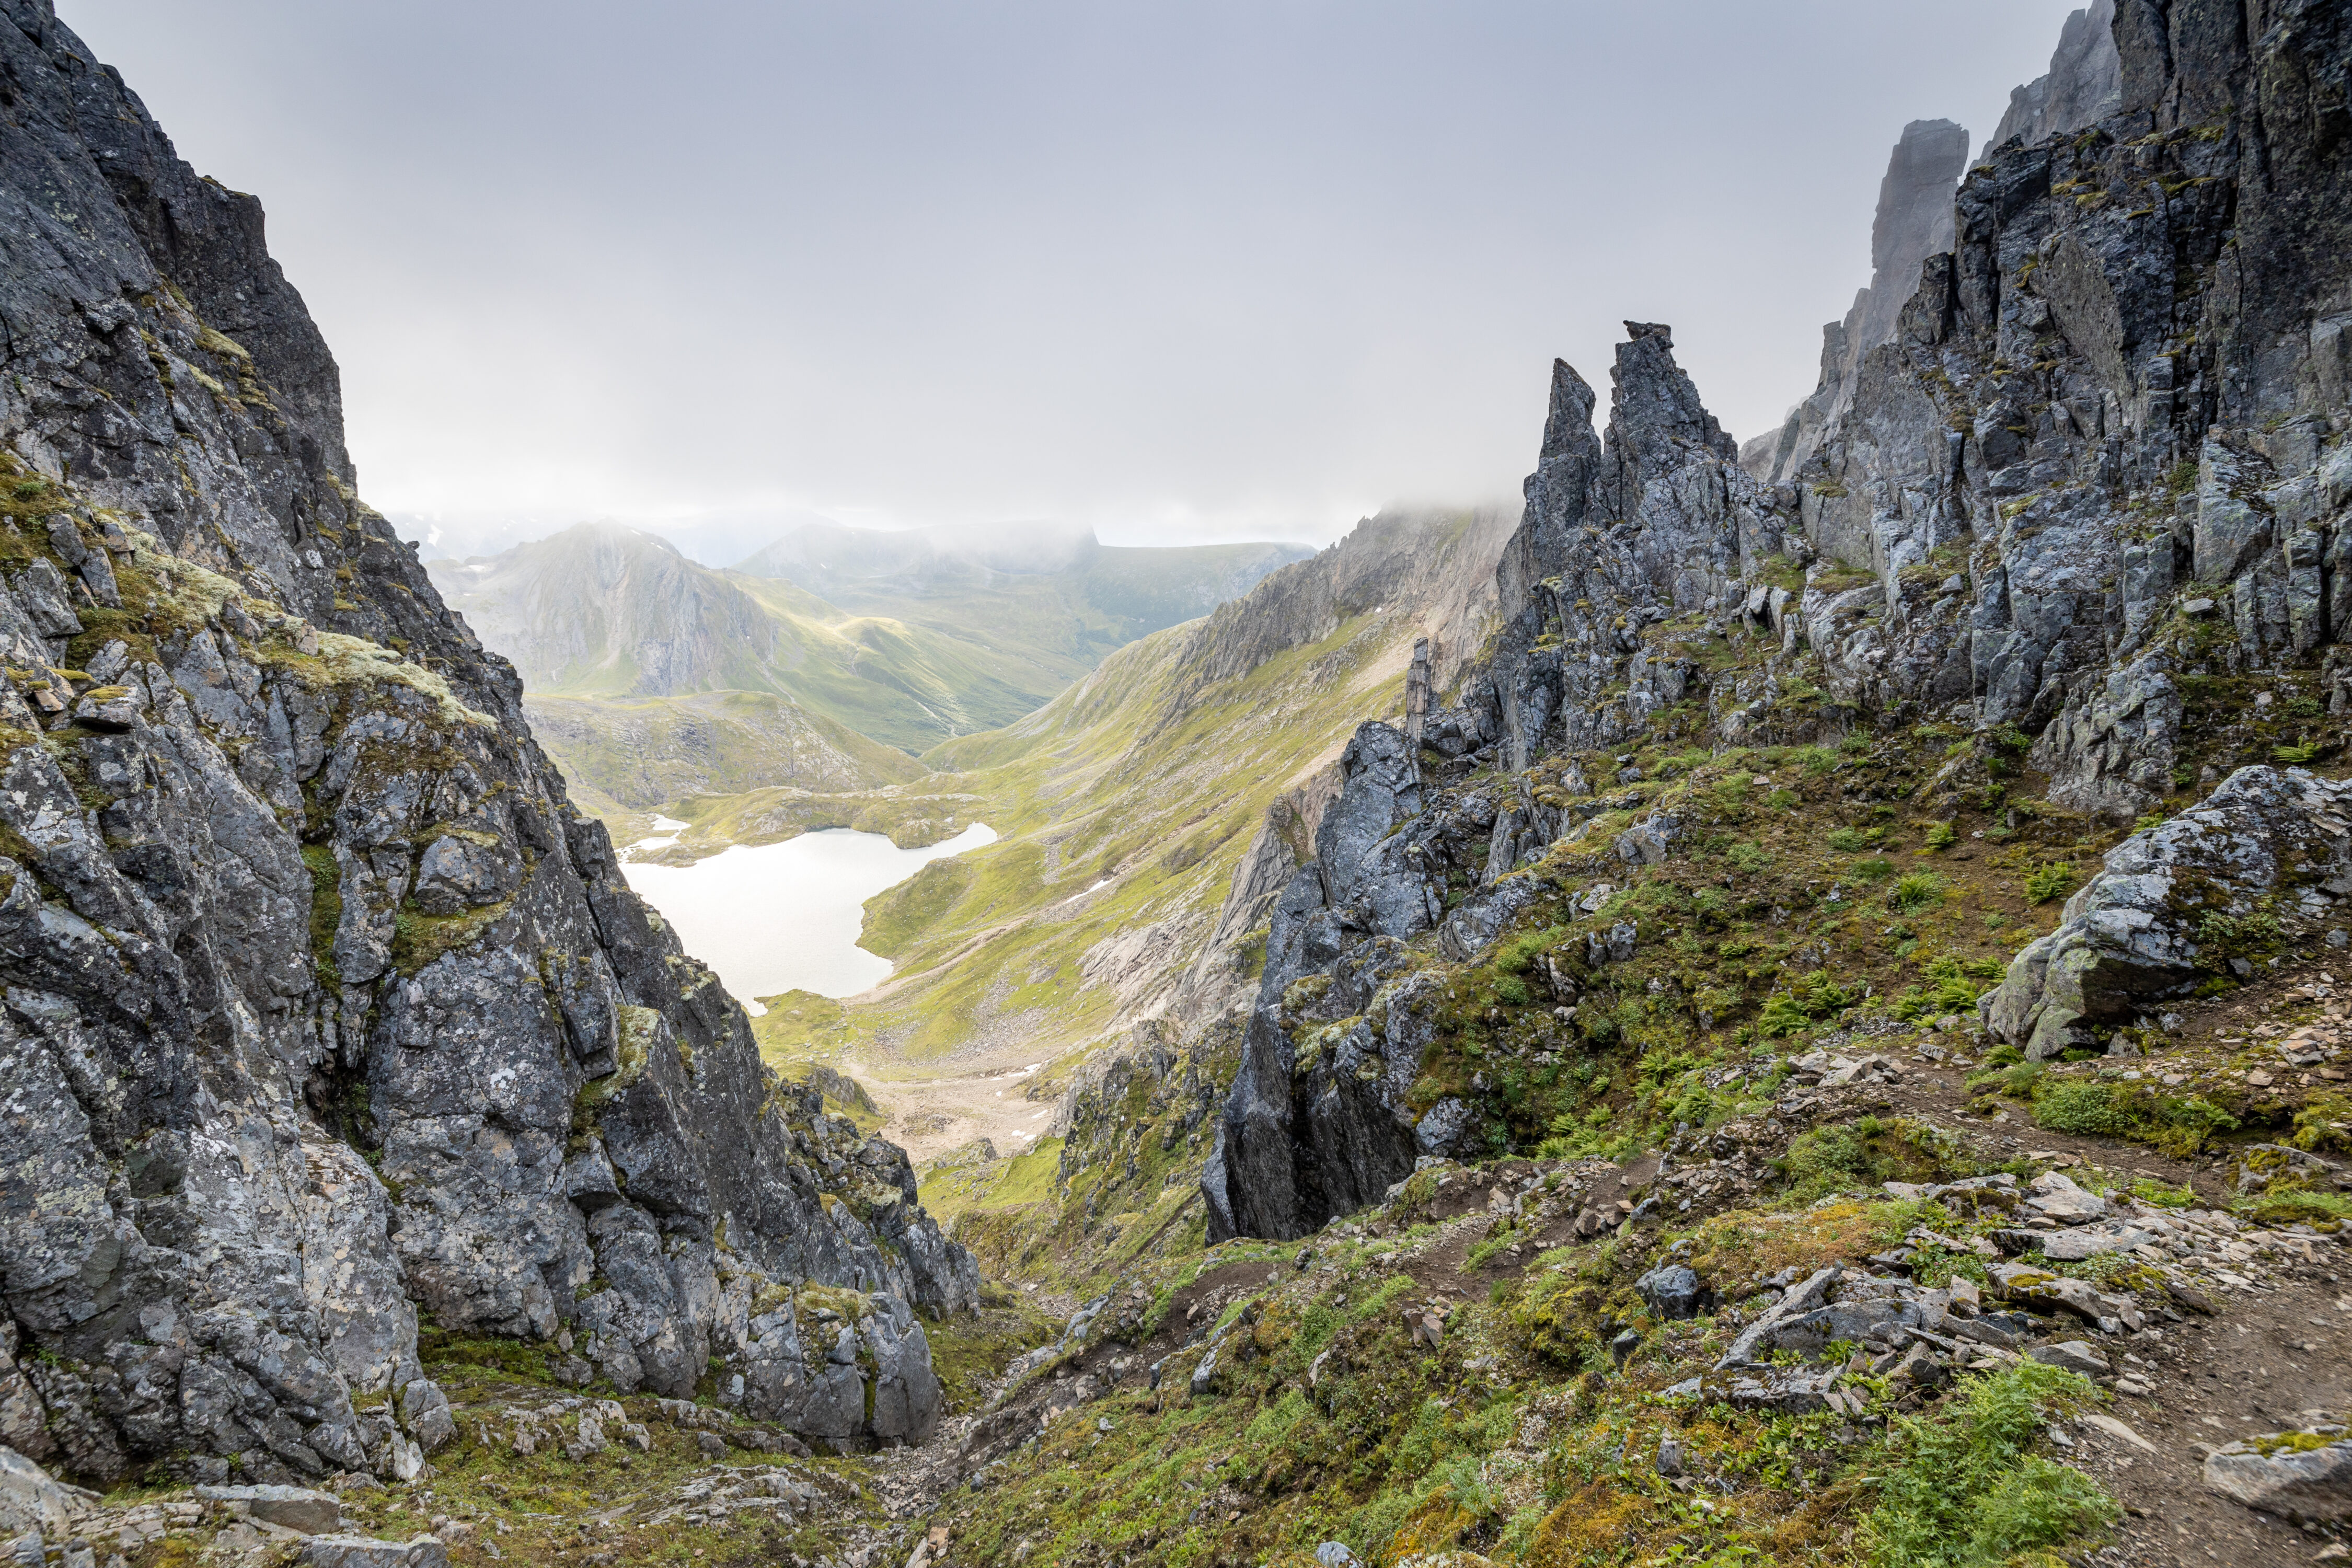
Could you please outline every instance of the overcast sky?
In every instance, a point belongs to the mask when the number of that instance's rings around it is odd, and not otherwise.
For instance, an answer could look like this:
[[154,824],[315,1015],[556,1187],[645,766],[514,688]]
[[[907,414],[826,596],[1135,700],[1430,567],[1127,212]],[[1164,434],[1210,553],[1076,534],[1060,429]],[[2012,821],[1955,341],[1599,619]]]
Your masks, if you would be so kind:
[[197,169],[264,198],[271,244],[335,349],[363,493],[388,513],[439,516],[450,546],[602,515],[660,526],[719,519],[751,534],[796,511],[879,526],[1042,518],[1090,522],[1113,542],[1274,536],[1323,542],[1381,503],[1510,497],[1536,455],[1550,358],[1563,354],[1603,388],[1621,319],[1664,321],[1714,411],[1742,438],[1773,424],[1814,382],[1821,328],[1867,279],[1869,219],[1888,150],[1910,118],[1957,118],[1982,142],[2015,85],[2042,73],[2070,5],[2044,0],[1182,0],[1182,4],[526,0],[59,0],[59,13],[125,76]]

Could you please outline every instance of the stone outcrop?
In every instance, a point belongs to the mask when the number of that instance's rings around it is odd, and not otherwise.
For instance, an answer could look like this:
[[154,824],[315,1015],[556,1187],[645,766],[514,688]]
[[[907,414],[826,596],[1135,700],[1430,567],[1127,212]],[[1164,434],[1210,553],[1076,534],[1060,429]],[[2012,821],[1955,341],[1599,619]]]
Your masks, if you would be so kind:
[[[846,1441],[924,1435],[938,1394],[915,1312],[971,1306],[977,1270],[918,1207],[908,1163],[762,1067],[741,1012],[624,884],[604,829],[577,812],[524,723],[515,674],[445,610],[413,553],[355,495],[332,358],[263,244],[260,205],[190,172],[126,88],[37,0],[0,8],[0,311],[8,326],[0,397],[0,644],[10,678],[0,693],[0,1297],[6,1303],[0,1436],[33,1458],[110,1483],[161,1462],[208,1481],[282,1482],[338,1468],[411,1473],[448,1417],[418,1358],[418,1310],[441,1331],[551,1342],[560,1371],[677,1395],[705,1393]],[[856,1320],[845,1345],[818,1313]]]
[[2010,104],[1985,149],[1984,156],[2014,139],[2029,144],[2097,123],[2118,110],[2122,90],[2122,59],[2114,37],[2116,0],[2096,0],[2089,8],[2072,13],[2065,21],[2047,74],[2012,90]]
[[2059,928],[2027,946],[1980,1006],[1990,1030],[2038,1060],[2089,1045],[2165,1000],[2188,995],[2207,979],[2243,975],[2287,938],[2334,924],[2338,904],[2352,889],[2352,787],[2296,769],[2257,766],[2233,773],[2200,805],[2122,842],[2105,855],[2104,870],[2068,900]]
[[1968,163],[1968,132],[1953,121],[1916,121],[1906,125],[1889,159],[1872,226],[1872,277],[1842,321],[1824,325],[1820,388],[1790,412],[1780,430],[1758,436],[1742,447],[1741,460],[1750,474],[1761,480],[1781,480],[1810,458],[1828,424],[1850,405],[1860,361],[1867,352],[1892,339],[1902,307],[1916,290],[1926,258],[1949,250],[1954,238],[1952,194]]
[[1434,734],[1459,727],[1493,739],[1498,761],[1517,771],[1543,752],[1600,750],[1655,728],[1652,721],[1692,693],[1694,660],[1687,649],[1645,637],[1645,627],[1696,610],[1780,631],[1789,596],[1774,599],[1758,578],[1769,565],[1811,558],[1791,514],[1738,466],[1736,449],[1674,358],[1670,328],[1627,322],[1628,341],[1617,350],[1610,423],[1598,439],[1591,427],[1594,394],[1570,366],[1555,363],[1550,410],[1538,468],[1527,482],[1527,509],[1497,574],[1504,628],[1487,669],[1464,683],[1455,711],[1430,723]]
[[[1575,842],[1634,751],[1796,742],[1934,720],[2030,756],[2053,802],[2128,823],[2177,786],[2190,691],[2231,677],[2315,665],[2336,710],[2352,705],[2344,563],[2352,560],[2352,20],[2340,6],[2290,0],[2251,33],[2227,0],[2178,0],[2076,18],[2045,79],[1936,216],[1928,197],[1967,151],[1956,126],[1914,125],[1883,190],[1873,288],[1852,320],[1867,342],[1832,333],[1819,388],[1778,437],[1738,460],[1656,325],[1628,323],[1605,432],[1595,436],[1593,390],[1562,363],[1524,513],[1495,574],[1501,628],[1477,659],[1432,680],[1410,778],[1379,729],[1359,733],[1339,815],[1365,827],[1323,837],[1277,903],[1244,1057],[1204,1182],[1213,1229],[1289,1237],[1319,1223],[1422,1154],[1473,1152],[1505,1132],[1469,1090],[1428,1100],[1406,997],[1437,984],[1428,961],[1485,959],[1538,896],[1531,864]],[[1990,1006],[1994,1027],[2041,1053],[2103,1038],[2140,1010],[2324,913],[2341,894],[2334,787],[2299,772],[2242,771],[2204,806],[2120,847],[2053,935],[2022,954]],[[1550,956],[1510,983],[1567,1022],[1584,971],[1624,959],[1646,939],[1636,920],[1591,929],[1580,964]],[[1672,856],[1679,826],[1659,817],[1620,830],[1613,849],[1630,867]],[[1610,888],[1545,888],[1569,919],[1600,913]]]
[[2237,1440],[2207,1455],[2202,1476],[2207,1487],[2244,1505],[2283,1517],[2294,1523],[2337,1524],[2352,1520],[2352,1442],[2340,1426]]

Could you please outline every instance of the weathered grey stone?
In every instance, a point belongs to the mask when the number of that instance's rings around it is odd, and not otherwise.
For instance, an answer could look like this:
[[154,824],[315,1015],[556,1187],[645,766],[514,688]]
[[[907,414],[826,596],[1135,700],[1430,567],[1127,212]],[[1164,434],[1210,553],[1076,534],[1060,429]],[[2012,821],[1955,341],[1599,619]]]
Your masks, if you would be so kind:
[[2034,1178],[2029,1185],[2023,1202],[2025,1206],[2063,1225],[2076,1225],[2105,1217],[2109,1210],[2105,1202],[2096,1194],[2086,1190],[2059,1172],[2047,1172]]
[[[1819,1369],[1788,1368],[1733,1377],[1722,1390],[1723,1401],[1741,1410],[1764,1410],[1785,1415],[1805,1415],[1829,1407],[1828,1394],[1843,1374],[1843,1368],[1833,1366]],[[1711,1391],[1713,1384],[1702,1384]]]
[[2293,1447],[2275,1436],[2234,1442],[2209,1455],[2202,1468],[2207,1486],[2243,1504],[2300,1522],[2332,1523],[2352,1521],[2352,1441],[2342,1437],[2315,1447]]
[[1832,1264],[1790,1288],[1754,1322],[1742,1331],[1715,1366],[1718,1371],[1754,1363],[1769,1347],[1780,1326],[1820,1307],[1844,1273],[1843,1265]]
[[1648,1271],[1636,1281],[1635,1289],[1655,1316],[1669,1321],[1687,1320],[1698,1314],[1705,1293],[1696,1271],[1685,1265],[1674,1265]]
[[404,1542],[352,1535],[319,1535],[301,1542],[292,1561],[301,1568],[448,1568],[449,1558],[443,1543],[432,1535],[421,1535]]
[[2126,1250],[2158,1239],[2155,1232],[2132,1226],[2128,1221],[2115,1220],[2082,1225],[2042,1235],[2038,1238],[2043,1257],[2054,1261],[2079,1261],[2091,1257]]
[[2104,871],[2069,899],[2059,928],[2021,951],[2003,981],[1981,1004],[1985,1023],[1997,1037],[2023,1047],[2029,1058],[2044,1059],[2073,1045],[2093,1043],[2092,1028],[2125,1022],[2155,1001],[2189,993],[2220,963],[2198,940],[2205,915],[2243,915],[2277,889],[2285,867],[2298,864],[2321,889],[2352,890],[2352,849],[2343,827],[2352,789],[2302,770],[2256,766],[2234,772],[2202,805],[2126,839],[2106,854]]
[[2025,1353],[2032,1359],[2092,1378],[2103,1378],[2112,1374],[2113,1367],[2088,1342],[2071,1341],[2032,1347]]
[[[41,1173],[37,1194],[0,1215],[9,1343],[0,1373],[0,1437],[46,1433],[59,1465],[110,1482],[167,1455],[275,1480],[371,1466],[410,1477],[455,1428],[416,1360],[416,1301],[450,1329],[544,1340],[577,1324],[596,1345],[595,1367],[664,1387],[751,1360],[719,1283],[720,1234],[743,1298],[793,1281],[854,1286],[932,1310],[973,1305],[978,1267],[922,1213],[904,1155],[828,1124],[817,1094],[773,1079],[739,1009],[629,891],[603,828],[579,812],[530,736],[516,676],[449,616],[411,549],[356,498],[331,355],[263,244],[260,205],[189,170],[131,92],[40,3],[0,26],[0,71],[24,130],[0,144],[0,226],[16,241],[0,286],[8,327],[0,436],[16,458],[65,482],[0,589],[0,647],[32,678],[0,693],[11,733],[68,721],[0,757],[0,818],[17,854],[0,863],[0,1068],[15,1097],[0,1125],[0,1166]],[[170,603],[169,624],[105,642],[80,678],[63,668],[86,608]],[[911,1430],[935,1391],[919,1334],[893,1341],[894,1422]],[[605,1168],[572,1169],[568,1148],[584,1128]],[[340,902],[341,919],[314,943],[311,917]]]
[[0,1534],[13,1536],[30,1531],[58,1538],[67,1535],[83,1510],[88,1497],[57,1482],[42,1468],[12,1448],[0,1447]]
[[398,1405],[402,1420],[426,1455],[440,1451],[457,1437],[457,1429],[450,1403],[442,1389],[431,1380],[420,1378],[410,1381],[399,1392]]
[[2115,0],[2093,0],[2091,6],[2068,16],[2046,75],[2012,90],[2011,103],[1986,146],[1985,155],[2013,138],[2031,143],[2090,125],[2115,112],[2122,103],[2122,61],[2114,38]]
[[313,1535],[329,1534],[341,1529],[340,1500],[331,1493],[282,1485],[247,1485],[244,1486],[200,1486],[194,1489],[198,1500],[218,1506],[232,1515],[255,1519],[282,1528]]

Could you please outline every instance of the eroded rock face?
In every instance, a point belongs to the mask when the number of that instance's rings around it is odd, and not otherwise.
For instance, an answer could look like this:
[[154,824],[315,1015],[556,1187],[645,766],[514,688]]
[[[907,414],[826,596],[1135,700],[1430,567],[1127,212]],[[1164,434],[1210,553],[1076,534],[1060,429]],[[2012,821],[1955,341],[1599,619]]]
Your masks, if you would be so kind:
[[1917,288],[1926,258],[1950,250],[1954,237],[1952,195],[1968,163],[1968,132],[1954,122],[1939,120],[1910,122],[1894,148],[1882,184],[1872,228],[1872,277],[1843,320],[1824,325],[1821,387],[1791,411],[1780,430],[1757,436],[1741,448],[1744,468],[1759,480],[1782,483],[1812,456],[1828,424],[1850,405],[1861,358],[1893,337],[1901,310]]
[[787,1424],[804,1411],[735,1373],[756,1360],[751,1302],[819,1283],[870,1294],[876,1411],[843,1436],[916,1436],[937,1402],[914,1307],[951,1310],[976,1300],[976,1268],[920,1211],[903,1153],[861,1136],[761,1067],[741,1012],[625,887],[603,827],[577,813],[525,726],[516,678],[444,609],[407,545],[354,496],[332,359],[262,244],[258,204],[195,178],[130,95],[38,0],[10,0],[0,45],[15,118],[0,147],[0,309],[10,323],[0,418],[10,456],[0,542],[0,650],[16,679],[0,695],[0,1291],[10,1321],[0,1420],[68,1471],[112,1481],[173,1454],[195,1476],[263,1481],[413,1463],[447,1418],[416,1357],[416,1307],[453,1332],[573,1339],[579,1366],[627,1386],[691,1394],[718,1356],[719,1394]]
[[2030,143],[2099,122],[2119,109],[2122,89],[2122,60],[2114,36],[2116,0],[2097,0],[2088,8],[2072,13],[2063,25],[2049,73],[2012,90],[2011,103],[1987,145],[1986,153],[2015,138]]
[[2231,975],[2231,963],[2248,963],[2245,953],[2330,920],[2330,912],[2352,889],[2352,784],[2329,781],[2304,770],[2261,766],[2238,770],[2197,807],[2124,841],[2105,855],[2103,871],[2067,900],[2060,927],[2019,952],[2003,982],[1980,1004],[1988,1027],[2039,1060],[2083,1045],[2167,998],[2188,994],[2207,978]]
[[[1598,913],[1607,889],[1529,885],[1647,748],[1791,745],[1934,719],[2029,755],[2056,803],[2129,823],[2179,785],[2191,682],[2315,665],[2335,710],[2352,700],[2352,13],[2296,0],[2251,32],[2230,0],[2103,7],[2071,23],[2056,58],[1939,215],[1929,195],[1966,155],[1957,126],[1914,125],[1884,191],[1864,336],[1832,331],[1818,389],[1777,441],[1751,445],[1744,468],[1654,323],[1627,323],[1603,433],[1591,386],[1560,363],[1522,519],[1495,574],[1502,626],[1481,658],[1411,697],[1418,789],[1386,764],[1349,783],[1375,831],[1318,850],[1273,908],[1263,989],[1207,1180],[1213,1229],[1290,1237],[1360,1199],[1364,1173],[1507,1138],[1477,1084],[1415,1085],[1420,1061],[1392,1005],[1432,955],[1462,963],[1493,953],[1539,895]],[[2315,920],[2346,892],[2335,788],[2299,772],[2242,771],[2204,806],[2120,847],[2053,935],[2026,950],[1989,1005],[1993,1027],[2041,1055],[2097,1037],[2242,953],[2251,933]],[[1620,829],[1612,849],[1633,869],[1677,854],[1676,825],[1651,817]],[[1578,980],[1548,963],[1513,981],[1566,1023]],[[1645,937],[1631,919],[1588,934],[1585,970],[1627,957]]]

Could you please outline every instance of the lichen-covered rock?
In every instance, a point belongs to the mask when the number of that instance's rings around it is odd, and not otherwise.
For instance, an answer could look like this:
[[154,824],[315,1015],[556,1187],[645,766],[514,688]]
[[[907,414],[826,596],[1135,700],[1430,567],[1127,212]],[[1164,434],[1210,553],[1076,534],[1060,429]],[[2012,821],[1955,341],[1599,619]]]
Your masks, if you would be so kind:
[[2202,1473],[2207,1486],[2245,1505],[2299,1522],[2335,1523],[2352,1520],[2352,1439],[2346,1438],[2340,1427],[2326,1431],[2283,1434],[2233,1442],[2207,1456]]
[[2352,891],[2352,784],[2326,780],[2302,769],[2257,766],[2236,771],[2197,807],[2126,839],[2106,854],[2103,871],[2068,900],[2059,928],[2023,949],[1980,1006],[1988,1028],[2037,1060],[2096,1041],[2098,1032],[2128,1021],[2155,1001],[2179,995],[2322,914]]
[[[1349,831],[1275,900],[1259,1002],[1203,1185],[1213,1234],[1294,1235],[1360,1199],[1362,1173],[1408,1157],[1436,1104],[1451,1101],[1430,1135],[1475,1143],[1498,1128],[1480,1084],[1431,1083],[1407,1115],[1379,1087],[1421,1059],[1340,983],[1358,951],[1387,939],[1459,965],[1480,963],[1535,903],[1599,913],[1574,888],[1526,885],[1582,825],[1607,806],[1591,791],[1640,782],[1640,753],[1820,742],[1853,728],[1948,724],[1977,733],[1976,752],[2025,752],[2056,804],[2128,823],[2187,784],[2189,697],[2217,679],[2313,665],[2340,714],[2352,697],[2352,142],[2343,132],[2352,23],[2344,6],[2291,0],[2251,29],[2225,0],[2112,6],[2069,26],[2045,79],[2021,89],[1992,146],[1965,172],[1966,134],[1937,122],[1909,128],[1884,186],[1872,289],[1828,338],[1816,393],[1741,464],[1657,324],[1628,322],[1603,432],[1591,384],[1560,362],[1522,518],[1495,572],[1499,630],[1455,675],[1409,675],[1405,717],[1421,772],[1412,792],[1385,752],[1356,750]],[[1985,1005],[1991,1027],[2038,1057],[2108,1037],[2147,1003],[2263,962],[2351,889],[2334,784],[2263,767],[2239,773],[2204,805],[2125,843]],[[1633,877],[1682,852],[1668,823],[1621,821],[1609,847]],[[1569,1022],[1579,980],[1557,950],[1510,992]],[[1584,971],[1630,957],[1645,933],[1632,918],[1584,924]],[[1928,784],[1930,809],[1959,809],[1958,759]]]
[[[852,1369],[855,1439],[914,1435],[937,1388],[912,1311],[971,1306],[977,1268],[917,1206],[911,1168],[762,1067],[740,1010],[626,888],[603,828],[578,812],[527,730],[515,676],[445,609],[413,552],[355,494],[332,358],[262,243],[259,205],[190,172],[132,96],[38,0],[6,0],[0,54],[13,118],[0,146],[0,312],[9,323],[0,389],[0,651],[13,673],[0,703],[0,1291],[11,1336],[0,1374],[0,1423],[75,1472],[112,1482],[158,1462],[265,1483],[371,1467],[410,1475],[447,1432],[447,1406],[417,1362],[417,1304],[450,1331],[546,1340],[568,1329],[616,1385],[683,1394],[753,1357],[732,1309],[747,1298],[835,1284],[888,1300],[887,1351]],[[867,1383],[893,1414],[867,1422]]]

